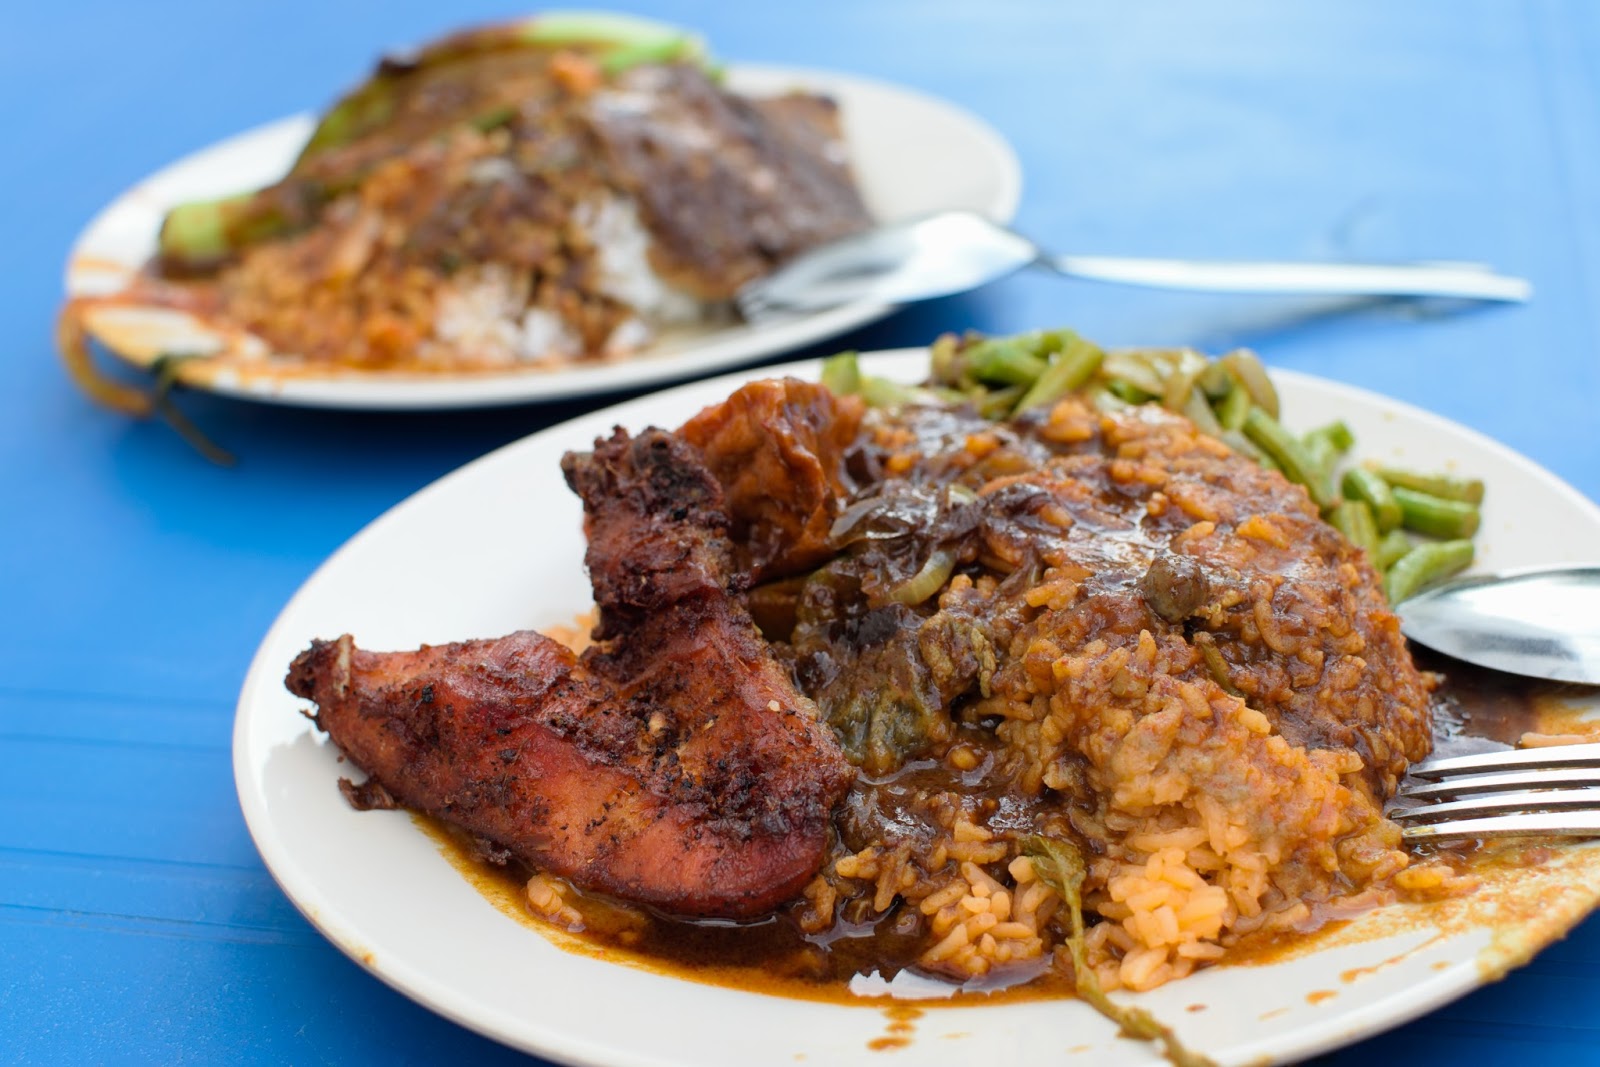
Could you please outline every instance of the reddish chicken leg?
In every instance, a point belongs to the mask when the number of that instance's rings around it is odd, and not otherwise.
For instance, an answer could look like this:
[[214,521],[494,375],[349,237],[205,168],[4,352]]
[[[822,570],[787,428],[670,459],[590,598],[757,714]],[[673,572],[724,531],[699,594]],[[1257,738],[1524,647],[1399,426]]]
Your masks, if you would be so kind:
[[316,722],[376,782],[355,792],[377,796],[377,786],[408,807],[436,814],[536,866],[590,888],[685,915],[740,917],[759,914],[795,895],[821,864],[830,813],[852,776],[832,734],[767,650],[745,610],[726,594],[731,575],[723,494],[694,449],[672,435],[654,429],[632,439],[619,430],[591,454],[565,457],[567,480],[585,503],[589,566],[600,611],[596,643],[580,657],[536,632],[388,654],[357,650],[349,637],[315,644],[293,662],[287,682],[292,692],[317,702]]

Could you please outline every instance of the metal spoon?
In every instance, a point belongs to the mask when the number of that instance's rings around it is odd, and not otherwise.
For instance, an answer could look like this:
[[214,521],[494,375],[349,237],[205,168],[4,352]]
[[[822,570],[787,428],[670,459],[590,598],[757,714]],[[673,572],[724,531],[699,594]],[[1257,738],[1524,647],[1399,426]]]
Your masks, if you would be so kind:
[[1399,603],[1397,610],[1405,636],[1431,648],[1477,665],[1524,676],[1600,686],[1600,565],[1568,565],[1464,577],[1435,587]]
[[891,224],[849,236],[807,252],[770,275],[746,285],[734,298],[745,318],[752,321],[777,313],[814,311],[857,302],[897,304],[966,291],[1032,265],[1069,277],[1166,288],[1228,292],[1447,297],[1480,300],[1520,302],[1528,299],[1532,286],[1523,279],[1498,275],[1482,265],[1453,263],[1384,264],[1203,261],[1052,255],[1020,235],[974,212],[949,211]]

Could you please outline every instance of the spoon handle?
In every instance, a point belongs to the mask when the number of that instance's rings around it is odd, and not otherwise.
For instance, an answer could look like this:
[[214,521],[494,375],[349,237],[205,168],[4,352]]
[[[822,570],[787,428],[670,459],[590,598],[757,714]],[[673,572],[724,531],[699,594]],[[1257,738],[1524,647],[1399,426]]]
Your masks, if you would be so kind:
[[1069,277],[1163,288],[1224,292],[1322,294],[1384,296],[1430,296],[1524,303],[1533,289],[1527,280],[1498,274],[1471,264],[1383,264],[1240,261],[1199,261],[1070,255],[1040,257],[1039,264]]

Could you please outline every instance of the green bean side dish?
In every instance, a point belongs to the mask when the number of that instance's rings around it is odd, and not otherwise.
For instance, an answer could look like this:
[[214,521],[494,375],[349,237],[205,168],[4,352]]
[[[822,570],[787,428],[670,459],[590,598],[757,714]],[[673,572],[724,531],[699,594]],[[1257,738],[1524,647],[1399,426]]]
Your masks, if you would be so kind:
[[1002,421],[1076,392],[1103,411],[1155,403],[1187,417],[1201,430],[1304,488],[1325,518],[1364,553],[1382,576],[1388,601],[1395,605],[1434,583],[1462,571],[1472,563],[1485,486],[1481,480],[1440,473],[1422,473],[1371,463],[1345,466],[1356,439],[1341,420],[1297,436],[1280,423],[1279,396],[1259,358],[1243,348],[1212,359],[1188,349],[1104,349],[1065,329],[991,338],[946,334],[930,347],[930,379],[922,386],[909,386],[861,373],[854,351],[825,359],[821,381],[836,393],[859,395],[871,407],[891,407],[907,404],[970,404],[984,417]]

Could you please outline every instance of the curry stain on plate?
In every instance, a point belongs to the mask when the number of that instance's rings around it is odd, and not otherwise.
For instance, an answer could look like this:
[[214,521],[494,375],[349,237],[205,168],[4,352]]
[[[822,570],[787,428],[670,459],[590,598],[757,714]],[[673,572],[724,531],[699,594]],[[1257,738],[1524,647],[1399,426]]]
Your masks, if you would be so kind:
[[892,1004],[882,1009],[888,1021],[885,1035],[871,1040],[867,1044],[868,1049],[875,1051],[894,1051],[910,1046],[915,1033],[915,1023],[923,1014],[923,1010],[919,1007],[907,1004]]
[[1319,989],[1307,993],[1305,997],[1306,1003],[1313,1006],[1334,998],[1339,995],[1335,990]]
[[1342,982],[1349,984],[1392,966],[1396,965],[1429,948],[1447,937],[1446,933],[1440,932],[1418,944],[1386,959],[1374,964],[1360,966],[1342,971],[1340,977]]

